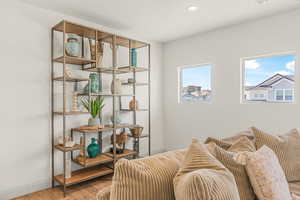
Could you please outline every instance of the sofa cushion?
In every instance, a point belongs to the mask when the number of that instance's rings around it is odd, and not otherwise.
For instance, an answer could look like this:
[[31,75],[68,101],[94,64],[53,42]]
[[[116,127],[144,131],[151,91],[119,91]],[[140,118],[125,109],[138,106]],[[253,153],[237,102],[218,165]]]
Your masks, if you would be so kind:
[[289,132],[285,134],[276,136],[277,135],[271,135],[264,132],[252,126],[252,130],[256,138],[256,142],[255,142],[257,149],[261,148],[264,144],[273,150],[277,156],[282,167],[289,182],[296,181],[300,181],[300,135],[298,131],[294,129]]
[[176,200],[201,200],[205,199],[222,200],[239,200],[238,190],[233,176],[214,156],[210,154],[205,145],[201,143],[199,143],[197,139],[193,139],[192,143],[187,151],[181,167],[176,175],[174,179],[174,185]]
[[105,187],[105,188],[100,190],[96,196],[97,198],[97,200],[110,200],[110,194],[111,186],[107,186],[109,187]]
[[209,144],[209,146],[214,146],[212,147],[214,148],[210,147],[209,149],[216,158],[233,174],[237,185],[240,197],[241,200],[254,200],[256,196],[255,195],[251,186],[251,184],[245,168],[244,166],[236,162],[234,158],[236,152],[254,152],[257,150],[256,149],[253,142],[251,141],[246,137],[242,137],[232,144],[232,145],[227,151],[220,147],[214,143]]
[[178,150],[180,151],[170,152],[155,155],[150,157],[134,160],[130,160],[122,159],[117,162],[115,166],[115,172],[112,183],[110,199],[113,200],[175,200],[173,184],[173,180],[179,168],[185,152],[184,150]]
[[222,147],[222,148],[227,150],[227,149],[231,147],[232,143],[228,142],[212,137],[208,137],[205,141],[204,143],[207,144],[212,143],[212,142],[217,144],[218,146]]
[[[286,178],[282,168],[279,163],[278,159],[275,153],[271,149],[266,146],[262,146],[258,151],[254,152],[250,152],[238,154],[235,157],[237,161],[244,160],[243,162],[246,166],[247,173],[250,179],[253,188],[259,200],[292,200],[291,196]],[[241,159],[242,156],[245,159]]]

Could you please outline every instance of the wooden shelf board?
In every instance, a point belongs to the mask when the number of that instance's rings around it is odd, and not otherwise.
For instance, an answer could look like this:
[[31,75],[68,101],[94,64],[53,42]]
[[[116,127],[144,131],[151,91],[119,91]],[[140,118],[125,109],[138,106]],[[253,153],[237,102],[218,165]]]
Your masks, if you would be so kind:
[[124,112],[131,112],[138,111],[136,112],[143,111],[148,111],[148,109],[139,109],[135,110],[127,109],[122,109],[119,111]]
[[[70,186],[71,185],[89,180],[106,175],[114,173],[113,172],[113,170],[109,168],[102,166],[93,166],[95,167],[86,168],[75,171],[72,172],[72,177],[68,179],[66,179],[66,186]],[[54,177],[56,181],[63,185],[64,183],[63,173]]]
[[[117,94],[103,93],[93,93],[89,94],[92,96],[108,96],[106,97],[115,96],[135,96],[132,94]],[[79,93],[78,96],[89,96],[89,95],[88,93]]]
[[[117,36],[116,39],[116,44],[119,46],[121,46],[129,48],[129,44],[131,40],[131,48],[139,48],[146,47],[149,45],[146,43],[135,40],[132,40],[121,36]],[[104,41],[110,43],[112,43],[112,37],[107,37],[107,38],[102,41]]]
[[64,57],[65,59],[66,64],[83,65],[91,64],[96,63],[96,60],[92,60],[79,57],[62,56],[54,59],[52,60],[55,62],[64,63]]
[[149,137],[148,133],[147,135],[142,135],[138,137],[135,137],[131,135],[127,135],[130,137],[135,138],[145,138]]
[[115,72],[117,74],[121,74],[135,72],[141,72],[148,71],[148,68],[142,67],[126,66],[125,67],[121,67],[114,69],[116,68],[106,67],[90,68],[85,68],[84,70],[92,72],[106,73],[111,74]]
[[[92,133],[104,131],[111,131],[115,129],[110,125],[106,125],[106,126],[103,127],[105,128],[97,128],[91,129],[90,127],[84,126],[76,128],[73,128],[72,130],[77,132]],[[130,124],[121,124],[117,125],[116,129],[130,128],[135,126],[131,124]]]
[[[95,40],[96,36],[96,30],[97,32],[97,39],[112,44],[113,39],[113,34],[102,31],[92,28],[74,23],[67,21],[62,21],[61,22],[53,27],[54,30],[61,32],[63,32],[64,28],[64,22],[65,22],[66,26],[65,27],[66,33],[73,33],[78,35],[81,36]],[[121,36],[117,36],[116,39],[116,45],[121,46],[129,48],[129,41],[131,41],[131,48],[138,48],[147,47],[148,45],[149,44],[140,41],[134,40],[129,39]]]
[[86,162],[85,163],[83,159],[78,160],[80,159],[75,159],[74,162],[80,165],[85,167],[94,166],[99,164],[110,163],[108,162],[113,162],[113,159],[105,154],[102,154],[100,155],[95,158],[86,158]]
[[61,151],[66,152],[77,150],[83,149],[82,148],[82,146],[78,144],[76,144],[72,147],[65,147],[62,145],[55,145],[55,148]]
[[[76,82],[85,81],[89,81],[89,79],[83,78],[70,77],[69,79],[69,77],[65,79],[67,80],[65,81],[72,82]],[[63,77],[57,77],[53,78],[53,80],[58,81],[63,81]]]
[[[89,114],[89,112],[83,112],[79,111],[77,112],[69,111],[64,113],[66,114],[64,115],[78,115]],[[56,115],[63,115],[63,112],[52,112]]]
[[131,86],[146,86],[149,84],[147,83],[130,83],[124,82],[126,83],[122,83],[122,85]]
[[[137,155],[139,153],[137,152],[132,150],[126,149],[125,149],[123,154],[116,154],[116,158],[118,159],[133,155]],[[113,157],[113,153],[109,152],[105,154],[109,155],[107,156]]]
[[83,37],[89,38],[95,40],[96,36],[96,29],[95,29],[85,26],[70,22],[64,20],[60,22],[60,23],[53,27],[54,30],[61,32],[63,32],[64,28],[64,21],[66,25],[65,27],[66,33],[71,33],[76,34]]

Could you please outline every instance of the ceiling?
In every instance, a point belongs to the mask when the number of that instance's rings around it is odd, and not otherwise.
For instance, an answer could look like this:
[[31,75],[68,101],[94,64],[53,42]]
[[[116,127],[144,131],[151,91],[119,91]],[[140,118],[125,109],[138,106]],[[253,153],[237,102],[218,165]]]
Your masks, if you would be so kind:
[[[143,38],[155,41],[166,42],[177,39],[226,26],[260,18],[267,16],[300,8],[300,0],[271,0],[264,4],[259,4],[254,0],[22,0],[22,2],[28,3],[33,5],[87,20],[100,24],[107,27],[121,31],[125,34],[136,35]],[[186,8],[192,4],[200,8],[195,12],[188,12]]]

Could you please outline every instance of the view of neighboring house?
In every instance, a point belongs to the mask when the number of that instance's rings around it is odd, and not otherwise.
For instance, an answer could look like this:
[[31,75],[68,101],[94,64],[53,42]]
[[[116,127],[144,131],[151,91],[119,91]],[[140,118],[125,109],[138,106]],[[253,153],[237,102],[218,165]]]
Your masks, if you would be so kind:
[[182,100],[187,102],[200,101],[209,101],[211,98],[211,90],[202,90],[202,88],[201,86],[197,86],[189,85],[191,86],[183,87],[181,92],[182,98]]
[[259,84],[255,86],[246,86],[245,88],[244,97],[246,101],[255,101],[274,102],[292,102],[294,99],[294,86],[295,84],[294,75],[286,75],[286,76],[279,74],[275,74],[275,75],[271,77]]

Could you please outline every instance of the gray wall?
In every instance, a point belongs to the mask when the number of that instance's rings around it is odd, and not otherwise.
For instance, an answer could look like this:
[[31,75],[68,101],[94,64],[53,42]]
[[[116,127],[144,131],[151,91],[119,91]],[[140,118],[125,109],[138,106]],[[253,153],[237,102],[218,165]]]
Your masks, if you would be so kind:
[[[117,30],[113,30],[75,18],[57,13],[25,5],[16,1],[7,1],[1,5],[0,17],[1,21],[0,54],[2,70],[0,74],[0,79],[2,96],[1,101],[1,114],[0,119],[1,125],[0,129],[1,135],[0,144],[1,148],[0,155],[0,199],[3,200],[42,189],[50,186],[51,167],[50,124],[50,34],[51,27],[63,19],[90,26],[101,28],[107,31],[111,31],[121,34],[123,33]],[[150,41],[152,45],[152,124],[152,144],[153,154],[164,150],[163,140],[162,87],[161,61],[162,49],[160,43],[154,43]],[[73,126],[85,124],[88,116],[75,118]],[[61,153],[57,158],[58,162],[62,160]],[[142,145],[142,151],[148,147]]]
[[[267,131],[278,132],[287,131],[292,128],[299,127],[300,123],[299,113],[300,109],[299,101],[300,87],[296,88],[296,104],[265,104],[261,103],[245,104],[240,104],[241,82],[241,58],[291,51],[295,51],[299,61],[300,47],[300,29],[298,25],[300,22],[300,11],[295,11],[289,13],[275,16],[253,22],[237,25],[198,35],[184,39],[171,42],[164,45],[164,97],[166,132],[166,145],[167,149],[175,149],[185,147],[190,143],[192,136],[197,137],[203,140],[208,136],[225,137],[252,126],[256,126]],[[213,79],[213,98],[211,104],[203,103],[186,103],[178,104],[177,99],[178,81],[177,68],[181,66],[200,64],[203,63],[213,63],[212,75]],[[296,63],[296,82],[299,76],[298,63]]]

